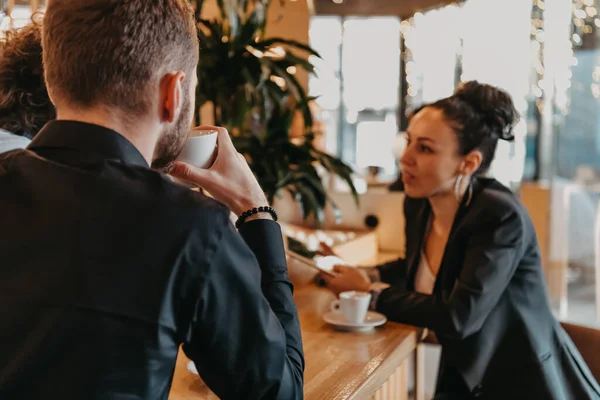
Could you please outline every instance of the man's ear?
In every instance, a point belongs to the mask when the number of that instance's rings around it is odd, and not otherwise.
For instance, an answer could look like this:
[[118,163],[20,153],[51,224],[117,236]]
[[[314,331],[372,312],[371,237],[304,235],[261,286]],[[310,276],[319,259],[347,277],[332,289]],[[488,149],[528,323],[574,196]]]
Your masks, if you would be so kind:
[[161,80],[160,87],[160,105],[159,103],[161,119],[164,122],[170,123],[175,122],[182,108],[184,92],[183,85],[185,78],[185,74],[180,71],[179,72],[169,73],[164,76]]

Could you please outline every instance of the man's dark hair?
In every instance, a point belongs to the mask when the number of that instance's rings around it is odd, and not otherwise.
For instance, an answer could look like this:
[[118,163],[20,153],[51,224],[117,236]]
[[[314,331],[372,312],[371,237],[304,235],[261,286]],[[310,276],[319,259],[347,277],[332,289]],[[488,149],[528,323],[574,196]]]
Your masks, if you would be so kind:
[[59,111],[63,104],[76,108],[89,108],[99,106],[113,107],[134,115],[140,115],[149,111],[154,94],[151,89],[164,74],[173,71],[183,71],[188,77],[195,73],[198,57],[198,46],[197,33],[191,5],[187,0],[51,0],[46,10],[43,25],[43,56],[46,80],[51,97]]

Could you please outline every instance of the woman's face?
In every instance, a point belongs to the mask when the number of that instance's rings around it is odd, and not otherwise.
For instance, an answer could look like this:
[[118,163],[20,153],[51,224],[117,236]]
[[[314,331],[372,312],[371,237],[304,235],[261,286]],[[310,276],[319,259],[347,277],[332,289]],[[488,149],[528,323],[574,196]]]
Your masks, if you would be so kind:
[[457,177],[464,165],[464,157],[459,154],[457,137],[455,132],[446,120],[441,110],[430,107],[426,107],[411,118],[407,131],[407,145],[403,155],[400,160],[402,168],[402,177],[407,195],[414,198],[427,198],[438,195],[453,193],[455,183]]

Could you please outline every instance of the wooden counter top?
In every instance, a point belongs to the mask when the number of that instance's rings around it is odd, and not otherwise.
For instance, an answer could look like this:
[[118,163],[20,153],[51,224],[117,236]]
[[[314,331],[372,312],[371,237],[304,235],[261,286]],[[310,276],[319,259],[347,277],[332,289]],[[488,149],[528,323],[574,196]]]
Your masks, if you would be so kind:
[[[370,333],[359,333],[337,332],[322,320],[321,316],[329,310],[329,304],[335,297],[329,290],[310,285],[297,289],[294,296],[298,308],[303,338],[306,363],[305,376],[305,400],[326,400],[369,399],[396,370],[417,346],[417,328],[388,322],[383,326]],[[187,371],[188,358],[180,352],[177,362],[169,400],[218,399],[203,383],[199,377]]]

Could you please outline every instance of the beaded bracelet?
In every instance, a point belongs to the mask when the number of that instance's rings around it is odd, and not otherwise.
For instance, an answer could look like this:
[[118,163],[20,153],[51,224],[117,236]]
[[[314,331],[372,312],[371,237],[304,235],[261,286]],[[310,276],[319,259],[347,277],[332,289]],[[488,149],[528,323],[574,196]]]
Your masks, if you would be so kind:
[[243,212],[239,217],[234,226],[239,229],[239,228],[246,220],[248,218],[253,215],[260,213],[268,213],[272,216],[274,221],[278,221],[278,216],[276,212],[272,207],[268,206],[263,206],[259,207],[256,207],[250,210]]

